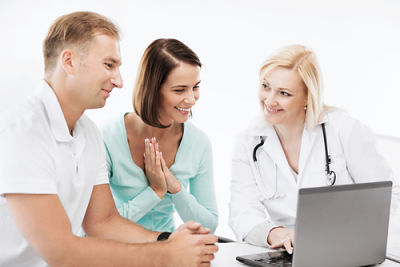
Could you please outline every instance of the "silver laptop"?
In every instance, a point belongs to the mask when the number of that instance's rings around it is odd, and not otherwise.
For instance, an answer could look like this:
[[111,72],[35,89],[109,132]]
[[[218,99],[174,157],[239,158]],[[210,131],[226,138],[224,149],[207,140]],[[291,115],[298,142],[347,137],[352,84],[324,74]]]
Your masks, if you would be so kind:
[[385,261],[389,220],[392,185],[391,181],[310,188],[299,189],[295,232],[294,251],[292,256],[285,252],[269,252],[235,257],[239,261],[252,266],[286,266],[303,267],[324,266],[328,267],[353,266],[359,266],[377,264]]

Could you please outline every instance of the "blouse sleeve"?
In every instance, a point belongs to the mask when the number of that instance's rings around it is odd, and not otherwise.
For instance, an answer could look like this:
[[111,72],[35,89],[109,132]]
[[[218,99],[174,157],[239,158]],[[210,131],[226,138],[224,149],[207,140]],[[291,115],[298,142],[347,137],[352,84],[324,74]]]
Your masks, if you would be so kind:
[[150,186],[147,186],[144,191],[143,191],[135,197],[126,202],[122,202],[122,204],[117,208],[120,215],[134,222],[137,222],[162,200],[158,196],[153,190]]
[[[161,200],[151,187],[147,186],[144,190],[133,198],[127,201],[122,201],[118,196],[118,188],[111,187],[112,192],[116,203],[117,209],[121,216],[130,220],[134,222],[137,222],[161,201]],[[106,143],[105,143],[107,163],[108,174],[110,179],[113,175],[113,163]]]
[[172,198],[178,213],[183,221],[192,220],[199,222],[205,227],[209,228],[213,233],[218,225],[218,214],[214,187],[213,174],[213,167],[212,150],[210,141],[206,139],[207,142],[202,154],[200,164],[196,176],[190,180],[189,184],[190,188],[190,192],[183,189],[176,194],[172,194]]

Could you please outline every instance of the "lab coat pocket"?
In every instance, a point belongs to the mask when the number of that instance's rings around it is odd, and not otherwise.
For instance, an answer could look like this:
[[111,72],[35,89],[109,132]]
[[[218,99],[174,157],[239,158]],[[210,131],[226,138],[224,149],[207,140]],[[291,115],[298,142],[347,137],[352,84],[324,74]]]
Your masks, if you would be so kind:
[[277,168],[276,164],[272,163],[273,162],[263,163],[263,166],[259,165],[259,167],[256,167],[257,186],[259,190],[262,197],[261,201],[268,200],[278,199],[283,197],[284,195],[279,191],[279,187],[277,173]]

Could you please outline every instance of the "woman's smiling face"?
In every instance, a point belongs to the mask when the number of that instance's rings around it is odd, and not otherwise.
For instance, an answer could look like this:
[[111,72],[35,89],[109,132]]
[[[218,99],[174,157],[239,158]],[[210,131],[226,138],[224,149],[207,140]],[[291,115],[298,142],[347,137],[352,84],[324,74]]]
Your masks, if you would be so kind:
[[264,76],[261,82],[259,93],[259,97],[264,114],[265,117],[268,122],[273,125],[286,124],[305,120],[305,110],[304,108],[307,104],[307,96],[306,87],[303,81],[297,72],[293,70],[281,67],[275,67]]
[[159,112],[160,120],[164,125],[168,125],[173,122],[180,123],[187,121],[191,112],[191,108],[195,105],[197,100],[199,99],[200,67],[196,65],[192,65],[184,62],[179,62],[178,66],[173,69],[169,74],[166,80],[161,87],[160,91],[161,103]]

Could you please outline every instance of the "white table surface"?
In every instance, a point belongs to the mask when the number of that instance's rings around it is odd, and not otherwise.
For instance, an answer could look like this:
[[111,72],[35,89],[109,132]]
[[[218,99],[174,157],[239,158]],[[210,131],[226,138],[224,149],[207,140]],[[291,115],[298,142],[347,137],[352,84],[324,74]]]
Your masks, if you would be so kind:
[[[213,267],[242,266],[248,266],[241,263],[236,260],[236,256],[271,251],[271,250],[262,247],[258,247],[243,243],[232,242],[232,243],[218,243],[219,251],[215,254],[215,258],[210,265]],[[389,260],[387,260],[381,264],[375,266],[384,267],[399,267],[400,264],[394,262]]]

